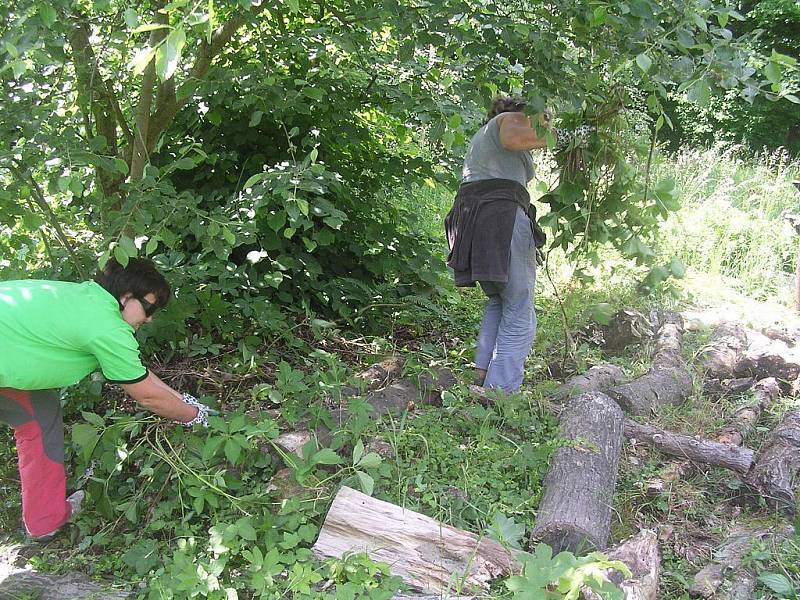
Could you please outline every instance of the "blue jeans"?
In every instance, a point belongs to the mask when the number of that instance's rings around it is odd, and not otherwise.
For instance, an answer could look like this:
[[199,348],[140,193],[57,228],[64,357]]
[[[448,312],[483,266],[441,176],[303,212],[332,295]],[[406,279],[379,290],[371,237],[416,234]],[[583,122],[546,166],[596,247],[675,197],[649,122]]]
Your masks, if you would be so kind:
[[535,247],[529,217],[518,207],[511,242],[508,283],[480,282],[481,286],[488,297],[481,327],[477,342],[476,367],[487,371],[483,387],[501,389],[510,393],[518,391],[522,384],[525,360],[530,351],[535,335],[537,323],[533,298],[536,272]]

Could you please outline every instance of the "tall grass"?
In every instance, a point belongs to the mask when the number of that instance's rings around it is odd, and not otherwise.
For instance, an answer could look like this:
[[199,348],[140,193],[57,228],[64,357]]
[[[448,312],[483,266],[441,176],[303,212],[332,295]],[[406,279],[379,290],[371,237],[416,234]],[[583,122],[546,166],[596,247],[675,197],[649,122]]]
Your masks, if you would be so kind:
[[659,238],[660,249],[664,254],[677,256],[689,267],[698,272],[724,277],[732,285],[757,298],[781,298],[786,302],[791,296],[791,286],[800,239],[784,216],[788,213],[800,214],[800,194],[792,184],[792,180],[800,179],[800,160],[791,158],[783,151],[751,155],[741,146],[715,146],[709,149],[686,149],[672,156],[662,157],[656,167],[656,178],[674,177],[682,207],[666,223]]

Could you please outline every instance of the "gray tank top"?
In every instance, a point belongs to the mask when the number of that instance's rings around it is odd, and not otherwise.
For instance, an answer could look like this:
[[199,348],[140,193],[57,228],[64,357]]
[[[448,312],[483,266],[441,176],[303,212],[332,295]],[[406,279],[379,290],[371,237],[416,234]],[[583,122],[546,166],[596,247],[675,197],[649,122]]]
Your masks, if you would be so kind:
[[491,179],[504,179],[516,181],[525,187],[535,174],[532,157],[530,151],[511,151],[504,149],[500,142],[500,122],[507,113],[502,113],[493,118],[480,129],[472,138],[464,163],[462,173],[462,182],[466,183],[475,181]]

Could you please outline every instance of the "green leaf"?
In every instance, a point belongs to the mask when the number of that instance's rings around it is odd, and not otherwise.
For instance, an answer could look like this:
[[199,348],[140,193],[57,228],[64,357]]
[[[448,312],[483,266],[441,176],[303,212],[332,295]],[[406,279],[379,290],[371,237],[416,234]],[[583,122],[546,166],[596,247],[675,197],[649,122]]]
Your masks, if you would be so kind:
[[252,524],[252,520],[247,517],[243,517],[237,521],[237,527],[239,536],[244,539],[250,541],[255,541],[257,538],[257,533],[255,529]]
[[156,30],[165,29],[169,29],[171,26],[164,24],[150,23],[148,24],[144,24],[137,27],[132,31],[132,34],[137,34]]
[[517,549],[521,548],[520,543],[525,533],[525,529],[524,525],[516,523],[513,518],[508,518],[503,514],[498,512],[493,515],[492,522],[487,532],[489,537],[501,543]]
[[381,456],[374,452],[369,452],[361,458],[355,466],[360,467],[366,469],[372,469],[376,468],[380,466],[383,460]]
[[133,75],[141,74],[152,60],[156,52],[156,49],[148,46],[140,49],[136,54],[128,65],[128,68],[132,70]]
[[462,119],[461,115],[455,112],[450,118],[448,122],[449,127],[453,129],[457,129],[461,125]]
[[758,578],[764,585],[780,596],[792,597],[796,597],[796,592],[792,583],[787,577],[782,574],[767,572],[759,574]]
[[263,115],[263,111],[254,111],[251,117],[249,123],[249,127],[255,127],[259,125],[262,119]]
[[333,465],[340,464],[342,461],[336,452],[329,448],[324,448],[317,452],[312,456],[311,463],[314,464]]
[[115,259],[121,266],[126,267],[129,261],[129,256],[125,252],[120,245],[116,245],[113,250],[113,254]]
[[652,60],[646,53],[642,53],[636,56],[636,62],[639,67],[643,72],[647,73],[652,65]]
[[123,14],[125,21],[128,27],[135,28],[139,26],[139,19],[138,14],[135,9],[131,8],[126,8]]
[[352,460],[353,458],[353,465],[357,465],[360,460],[364,454],[364,444],[360,438],[355,445],[353,451]]
[[770,82],[776,83],[780,83],[782,75],[782,70],[780,65],[775,62],[770,61],[764,69],[764,73],[767,78]]
[[186,41],[185,32],[183,27],[177,27],[171,31],[163,43],[159,45],[156,55],[156,73],[161,81],[165,81],[172,78],[179,64],[182,51]]
[[237,442],[232,439],[228,439],[225,444],[224,448],[224,452],[226,457],[231,464],[236,464],[241,454],[242,448]]
[[37,11],[43,22],[47,27],[51,27],[55,23],[57,19],[57,13],[55,9],[49,4],[42,3],[37,7]]
[[101,429],[105,428],[105,422],[103,418],[96,414],[86,411],[82,411],[83,418],[96,427]]
[[602,325],[607,325],[609,324],[614,313],[614,309],[612,305],[608,303],[601,303],[603,302],[590,305],[589,309],[592,320]]
[[700,106],[704,106],[708,104],[711,95],[711,91],[708,83],[703,77],[690,86],[687,93],[687,98],[690,102],[694,102]]
[[686,268],[683,262],[676,257],[674,257],[671,262],[669,268],[673,276],[679,279],[684,277],[686,273]]
[[356,471],[357,476],[363,493],[369,496],[371,496],[374,490],[374,479],[368,474],[361,471]]
[[139,254],[135,244],[133,240],[127,236],[122,235],[118,241],[118,246],[120,246],[128,257],[135,257]]

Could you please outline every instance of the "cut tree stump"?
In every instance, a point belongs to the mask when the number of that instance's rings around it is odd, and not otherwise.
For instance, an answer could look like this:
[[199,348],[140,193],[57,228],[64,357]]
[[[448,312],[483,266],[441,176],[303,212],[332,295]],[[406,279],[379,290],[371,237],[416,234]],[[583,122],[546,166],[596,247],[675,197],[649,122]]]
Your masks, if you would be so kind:
[[612,353],[621,352],[625,347],[650,340],[654,335],[653,325],[648,317],[636,310],[623,308],[613,315],[608,325],[601,327],[605,350]]
[[624,425],[624,431],[625,437],[648,443],[662,452],[697,462],[726,468],[734,471],[742,475],[747,475],[754,462],[755,452],[751,449],[713,441],[687,435],[670,432],[650,425],[641,424],[626,418]]
[[692,393],[692,378],[681,355],[682,334],[683,330],[681,317],[674,313],[667,313],[656,337],[656,345],[652,368],[648,373],[627,383],[608,389],[606,393],[619,403],[623,410],[635,415],[648,415],[667,404],[680,404]]
[[[637,534],[605,551],[608,559],[622,561],[631,570],[632,576],[619,582],[621,575],[615,571],[608,572],[606,576],[623,590],[625,600],[656,600],[657,596],[660,571],[660,555],[657,536],[653,530],[642,530]],[[600,600],[599,595],[585,588],[582,593],[586,600]]]
[[708,343],[701,352],[699,358],[702,371],[710,378],[717,379],[731,378],[748,345],[747,333],[744,328],[737,324],[731,323],[723,323],[715,329]]
[[550,393],[550,397],[557,403],[561,403],[572,397],[585,393],[605,390],[620,383],[624,380],[624,371],[619,367],[612,364],[606,363],[594,366],[584,373],[571,378]]
[[618,405],[607,396],[598,391],[576,397],[567,404],[560,416],[559,438],[569,441],[573,446],[559,448],[552,456],[549,470],[544,482],[544,491],[531,537],[532,542],[541,541],[551,546],[555,552],[566,550],[578,552],[605,548],[607,544],[622,441],[624,417]]
[[785,342],[778,340],[772,340],[758,332],[748,331],[748,347],[736,366],[735,373],[739,376],[752,376],[758,379],[773,377],[785,381],[794,381],[800,374],[800,348],[789,348]]
[[400,376],[406,360],[402,356],[394,355],[372,365],[362,372],[355,375],[355,378],[365,382],[363,387],[344,386],[341,391],[342,397],[349,397],[377,390],[387,385]]
[[752,389],[754,400],[752,405],[741,408],[735,412],[728,424],[723,428],[718,437],[718,442],[735,445],[741,445],[755,427],[763,411],[770,406],[774,399],[780,396],[781,390],[775,378],[767,378],[756,383]]
[[317,540],[312,549],[317,558],[339,557],[348,552],[366,552],[374,560],[386,562],[394,575],[401,577],[407,584],[424,593],[439,594],[455,588],[467,593],[487,592],[491,579],[518,571],[520,566],[512,554],[495,541],[449,526],[419,513],[365,495],[348,487],[342,487],[330,508]]
[[759,451],[752,469],[745,479],[746,483],[761,494],[770,506],[790,516],[796,513],[796,504],[795,489],[800,471],[800,410],[786,412],[779,424],[771,431],[762,447]]

